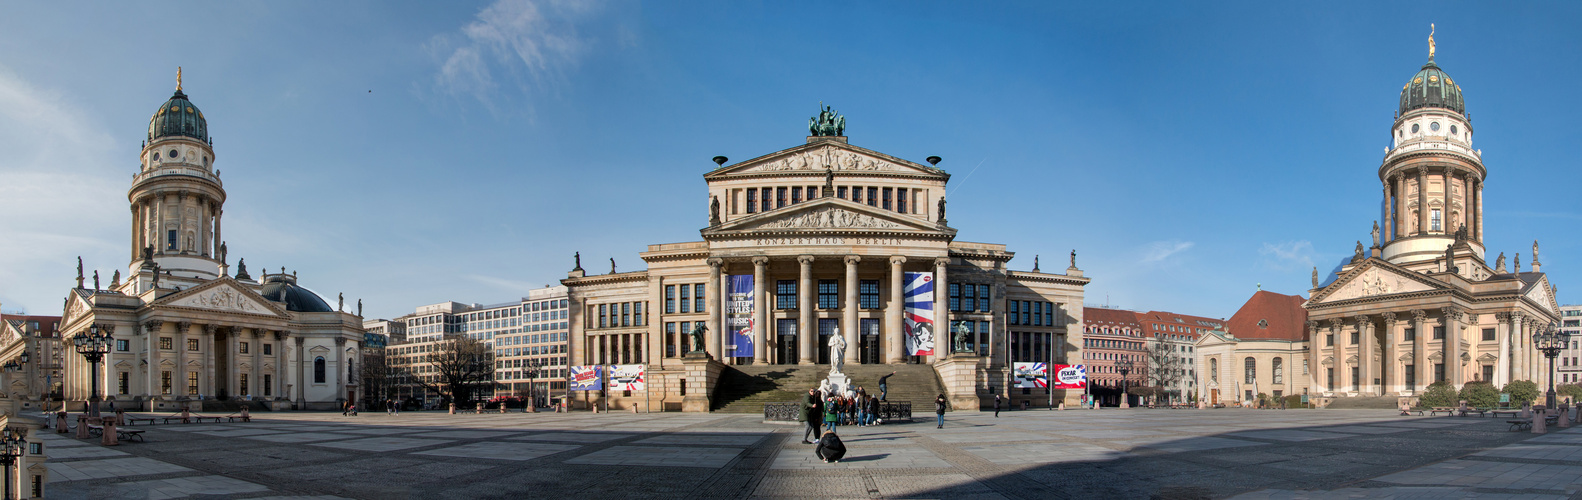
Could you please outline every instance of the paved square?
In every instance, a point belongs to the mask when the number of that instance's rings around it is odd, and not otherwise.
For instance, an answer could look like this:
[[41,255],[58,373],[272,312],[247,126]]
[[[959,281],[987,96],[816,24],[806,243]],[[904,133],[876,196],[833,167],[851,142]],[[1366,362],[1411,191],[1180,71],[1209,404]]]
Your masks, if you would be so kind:
[[838,429],[849,451],[840,463],[824,464],[801,439],[802,426],[764,424],[758,415],[578,413],[451,415],[437,411],[343,417],[337,413],[259,413],[251,423],[142,425],[147,442],[108,447],[55,434],[39,434],[50,454],[50,498],[564,498],[583,496],[623,498],[1051,498],[1496,498],[1537,499],[1582,497],[1582,427],[1541,435],[1508,431],[1503,419],[1400,416],[1389,410],[1104,410],[1084,410],[949,414],[946,429],[935,429],[931,421]]

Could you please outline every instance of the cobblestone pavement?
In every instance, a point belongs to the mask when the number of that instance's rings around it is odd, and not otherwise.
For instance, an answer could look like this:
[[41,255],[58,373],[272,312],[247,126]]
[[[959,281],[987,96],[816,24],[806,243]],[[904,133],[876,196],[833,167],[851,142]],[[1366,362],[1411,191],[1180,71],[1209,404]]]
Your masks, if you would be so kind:
[[603,498],[1130,498],[1191,499],[1467,498],[1582,499],[1582,427],[1541,435],[1509,431],[1503,419],[1399,416],[1388,410],[1105,410],[950,414],[943,430],[925,422],[839,429],[850,451],[842,462],[829,464],[816,460],[799,427],[765,424],[752,415],[698,414],[521,414],[450,415],[441,413],[366,414],[347,418],[335,413],[268,413],[246,423],[141,426],[148,442],[107,447],[46,432],[51,498],[270,498],[289,499],[566,498],[580,494]]

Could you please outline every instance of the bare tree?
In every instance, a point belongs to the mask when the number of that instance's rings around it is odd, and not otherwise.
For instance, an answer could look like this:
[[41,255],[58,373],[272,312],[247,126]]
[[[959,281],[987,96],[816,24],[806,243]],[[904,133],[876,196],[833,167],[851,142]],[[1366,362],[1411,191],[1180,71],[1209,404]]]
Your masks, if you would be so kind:
[[493,386],[494,358],[492,347],[468,336],[459,336],[434,344],[433,349],[419,360],[429,366],[423,373],[411,374],[410,379],[428,390],[440,395],[443,402],[452,402],[462,405],[472,402],[479,391]]
[[363,349],[362,354],[362,360],[360,374],[364,387],[365,408],[371,410],[378,409],[386,398],[393,397],[395,370],[387,361],[384,349]]
[[1148,363],[1146,380],[1149,386],[1157,389],[1156,396],[1161,395],[1172,398],[1179,393],[1179,384],[1183,377],[1184,360],[1176,345],[1162,340],[1155,340],[1147,351],[1146,358]]

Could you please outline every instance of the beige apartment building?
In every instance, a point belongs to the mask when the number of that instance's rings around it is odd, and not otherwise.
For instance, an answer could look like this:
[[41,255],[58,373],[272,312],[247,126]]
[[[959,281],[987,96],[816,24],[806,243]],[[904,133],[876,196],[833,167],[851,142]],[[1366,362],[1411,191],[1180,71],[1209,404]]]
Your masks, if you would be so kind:
[[[648,269],[596,275],[579,264],[562,283],[569,287],[572,365],[644,364],[648,367],[647,393],[620,391],[571,393],[574,403],[584,407],[606,396],[612,408],[708,411],[719,372],[734,365],[927,364],[936,369],[955,408],[976,408],[996,393],[1041,404],[1052,396],[1043,389],[1029,395],[1007,389],[1012,361],[1081,363],[1083,286],[1089,281],[1075,265],[1075,251],[1064,274],[1027,270],[1011,270],[1008,265],[1014,254],[1003,245],[958,241],[946,217],[946,184],[951,175],[936,167],[937,156],[924,165],[853,145],[833,123],[844,118],[822,111],[804,144],[734,164],[716,157],[719,167],[703,175],[708,195],[698,199],[708,216],[699,241],[650,245],[640,256]],[[1082,391],[1056,391],[1054,400],[1077,404]],[[838,361],[830,359],[832,338],[846,346]],[[702,346],[696,346],[688,333],[705,326]]]

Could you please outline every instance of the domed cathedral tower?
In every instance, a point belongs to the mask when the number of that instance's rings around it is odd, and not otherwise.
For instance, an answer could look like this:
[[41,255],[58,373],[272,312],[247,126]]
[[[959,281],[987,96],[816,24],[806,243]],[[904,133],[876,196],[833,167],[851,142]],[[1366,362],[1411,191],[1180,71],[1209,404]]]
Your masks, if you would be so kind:
[[1482,193],[1487,172],[1481,160],[1481,153],[1472,147],[1472,129],[1460,86],[1435,63],[1435,42],[1430,34],[1429,61],[1403,86],[1392,132],[1392,144],[1378,172],[1384,191],[1382,257],[1393,263],[1417,271],[1438,272],[1446,247],[1463,240],[1476,270],[1469,269],[1469,275],[1487,275],[1487,268],[1484,264]]
[[[178,67],[176,90],[172,97],[155,110],[150,119],[146,141],[140,155],[140,168],[128,193],[133,220],[130,274],[136,276],[151,273],[155,266],[175,278],[197,277],[212,279],[225,274],[225,249],[221,238],[221,216],[226,194],[215,166],[215,156],[205,117],[183,91],[181,73]],[[138,286],[137,280],[129,280],[128,286]]]

